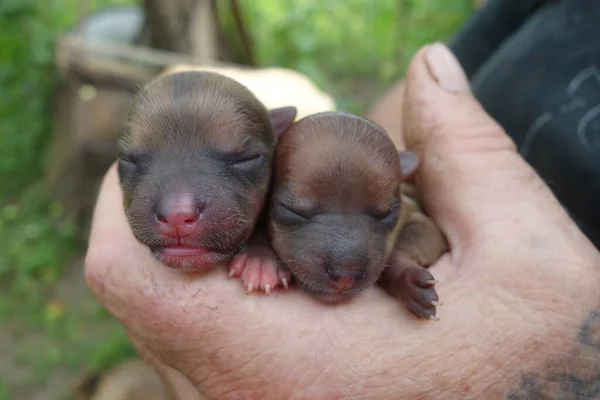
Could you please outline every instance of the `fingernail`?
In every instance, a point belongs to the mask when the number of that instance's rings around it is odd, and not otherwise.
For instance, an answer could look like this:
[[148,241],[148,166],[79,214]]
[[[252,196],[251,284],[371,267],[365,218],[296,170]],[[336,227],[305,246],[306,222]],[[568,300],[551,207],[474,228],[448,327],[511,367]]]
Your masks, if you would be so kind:
[[438,83],[444,90],[454,92],[469,92],[470,88],[468,80],[464,71],[456,58],[446,46],[440,43],[435,43],[429,47],[425,56],[426,61],[429,67],[430,72]]

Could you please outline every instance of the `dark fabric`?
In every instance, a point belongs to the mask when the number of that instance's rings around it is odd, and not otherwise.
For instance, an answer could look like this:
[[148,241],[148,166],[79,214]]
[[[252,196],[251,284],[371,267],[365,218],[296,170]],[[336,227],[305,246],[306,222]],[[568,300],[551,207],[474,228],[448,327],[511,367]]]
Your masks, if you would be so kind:
[[475,95],[485,108],[506,130],[515,140],[523,157],[533,166],[588,237],[600,248],[600,0],[527,1],[523,0],[490,0],[463,28],[450,43],[450,47],[468,72]]
[[514,32],[540,7],[549,2],[541,0],[489,0],[486,4],[470,19],[454,37],[449,46],[460,61],[470,79],[476,71],[497,49],[504,40]]

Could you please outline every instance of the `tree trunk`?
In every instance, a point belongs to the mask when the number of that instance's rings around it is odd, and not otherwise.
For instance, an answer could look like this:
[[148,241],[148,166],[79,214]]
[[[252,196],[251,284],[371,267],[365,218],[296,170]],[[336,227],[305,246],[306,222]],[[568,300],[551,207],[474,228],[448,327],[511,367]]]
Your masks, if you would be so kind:
[[[240,64],[253,64],[253,59],[249,45],[248,33],[242,21],[236,26],[243,49],[244,54],[238,54],[234,48],[228,44],[227,38],[220,23],[216,4],[222,5],[227,3],[223,0],[219,1],[215,0],[141,0],[146,13],[146,19],[139,40],[139,44],[158,49],[176,52],[192,56],[196,64],[211,65],[217,61],[232,62]],[[239,6],[237,1],[230,1],[230,10],[239,17]]]

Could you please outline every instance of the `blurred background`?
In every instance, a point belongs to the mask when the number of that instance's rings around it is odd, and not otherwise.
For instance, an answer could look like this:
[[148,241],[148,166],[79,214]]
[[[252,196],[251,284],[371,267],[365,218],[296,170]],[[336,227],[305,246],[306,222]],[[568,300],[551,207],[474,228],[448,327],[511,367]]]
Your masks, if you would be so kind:
[[[85,374],[108,368],[135,354],[123,331],[100,306],[86,286],[82,269],[89,220],[98,180],[114,158],[115,140],[119,133],[133,87],[153,77],[162,68],[179,60],[203,63],[225,62],[253,66],[279,66],[294,69],[310,77],[322,90],[334,96],[340,110],[361,114],[394,81],[402,76],[412,55],[422,44],[448,39],[476,8],[474,0],[206,0],[0,0],[0,399],[68,399],[74,383]],[[207,3],[209,11],[191,21],[199,3]]]

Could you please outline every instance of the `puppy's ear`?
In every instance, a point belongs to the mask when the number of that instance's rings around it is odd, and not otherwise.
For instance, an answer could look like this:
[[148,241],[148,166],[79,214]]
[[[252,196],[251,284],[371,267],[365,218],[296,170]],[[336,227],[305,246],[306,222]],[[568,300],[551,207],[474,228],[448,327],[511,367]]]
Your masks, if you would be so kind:
[[287,106],[269,110],[268,114],[275,136],[278,137],[285,133],[293,123],[296,117],[297,113],[297,108],[294,106]]
[[415,153],[408,151],[399,151],[400,162],[400,166],[402,175],[402,180],[404,181],[410,179],[416,171],[420,164],[420,160],[419,156]]

